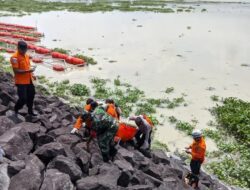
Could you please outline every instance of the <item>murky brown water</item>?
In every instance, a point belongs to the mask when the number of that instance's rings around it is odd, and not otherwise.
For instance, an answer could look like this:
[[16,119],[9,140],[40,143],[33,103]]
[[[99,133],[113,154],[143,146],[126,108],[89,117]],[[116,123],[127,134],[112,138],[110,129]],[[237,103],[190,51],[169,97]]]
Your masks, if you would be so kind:
[[[222,97],[234,96],[250,101],[249,85],[250,75],[250,67],[244,67],[240,64],[250,64],[250,4],[205,4],[201,6],[209,11],[202,14],[199,10],[194,13],[176,13],[170,14],[135,12],[123,13],[125,12],[91,13],[56,12],[51,12],[21,17],[8,17],[0,18],[0,21],[28,25],[34,25],[38,27],[38,31],[45,32],[45,38],[40,42],[50,48],[59,47],[77,52],[83,52],[87,55],[92,56],[98,61],[98,65],[84,68],[63,74],[56,73],[45,67],[39,66],[36,74],[43,74],[55,80],[69,79],[73,82],[79,82],[88,83],[90,77],[113,78],[120,75],[122,80],[126,81],[144,90],[149,97],[162,97],[166,96],[163,91],[168,87],[174,86],[175,90],[169,97],[180,97],[182,93],[186,94],[187,107],[180,107],[173,110],[160,110],[160,112],[167,116],[173,115],[184,121],[199,120],[197,128],[208,128],[207,123],[212,117],[207,109],[216,104],[210,100],[210,95],[218,95]],[[162,141],[168,144],[171,150],[183,148],[186,144],[191,142],[190,138],[176,130],[166,122],[164,127],[159,126],[157,136]],[[216,147],[213,142],[208,141],[208,150],[212,150]],[[206,89],[211,86],[216,90],[210,91]]]

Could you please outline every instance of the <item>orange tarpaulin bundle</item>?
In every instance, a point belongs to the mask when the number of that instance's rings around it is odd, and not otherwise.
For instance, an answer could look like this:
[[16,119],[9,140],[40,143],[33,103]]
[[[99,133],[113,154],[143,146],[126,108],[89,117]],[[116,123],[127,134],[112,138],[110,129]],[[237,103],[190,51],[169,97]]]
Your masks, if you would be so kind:
[[132,140],[135,135],[137,131],[137,128],[131,125],[124,123],[120,123],[119,126],[118,130],[116,134],[116,138],[117,137],[121,139],[121,141],[125,142],[129,140]]

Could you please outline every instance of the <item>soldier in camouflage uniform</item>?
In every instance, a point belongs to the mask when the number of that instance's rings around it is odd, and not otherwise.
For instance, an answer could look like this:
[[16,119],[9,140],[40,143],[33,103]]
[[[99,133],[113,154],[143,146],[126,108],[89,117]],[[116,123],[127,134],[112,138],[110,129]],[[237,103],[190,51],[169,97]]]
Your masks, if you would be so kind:
[[114,138],[118,129],[118,125],[117,121],[106,113],[103,107],[97,107],[93,113],[89,113],[85,111],[83,112],[82,116],[82,120],[85,121],[90,118],[92,125],[92,130],[96,131],[97,135],[98,144],[102,154],[103,158],[104,161],[107,162],[114,157],[117,151],[114,146],[115,145],[114,140]]

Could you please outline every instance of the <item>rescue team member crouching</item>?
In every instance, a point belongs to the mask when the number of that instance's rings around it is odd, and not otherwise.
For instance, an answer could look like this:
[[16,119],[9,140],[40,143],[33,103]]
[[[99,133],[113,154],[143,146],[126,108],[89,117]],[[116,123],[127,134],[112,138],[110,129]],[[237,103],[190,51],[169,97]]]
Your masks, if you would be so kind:
[[104,108],[99,106],[100,107],[97,107],[93,113],[87,112],[88,111],[83,111],[83,112],[80,117],[81,117],[82,122],[89,121],[91,122],[91,130],[95,131],[96,133],[98,144],[102,154],[103,160],[104,162],[108,162],[108,161],[113,159],[117,152],[116,148],[115,150],[115,145],[114,138],[117,132],[118,128],[118,122],[117,120],[113,118],[105,112]]
[[151,137],[153,125],[150,119],[145,115],[141,115],[137,116],[133,116],[128,119],[131,120],[135,121],[136,125],[138,126],[138,130],[135,136],[134,142],[135,140],[135,146],[139,149],[145,150],[149,150],[151,145]]
[[193,139],[194,139],[192,144],[189,146],[184,149],[186,149],[186,153],[191,154],[192,158],[190,163],[191,173],[192,174],[188,174],[189,182],[190,185],[195,188],[198,188],[199,178],[198,176],[200,172],[201,165],[204,161],[205,160],[206,146],[205,140],[200,130],[194,130],[192,133]]
[[32,81],[36,79],[33,74],[35,70],[35,68],[31,68],[29,57],[26,53],[27,51],[27,43],[23,41],[19,41],[17,47],[17,51],[11,56],[10,60],[13,70],[14,74],[15,84],[17,88],[18,100],[15,106],[15,114],[17,115],[19,110],[26,104],[28,108],[28,114],[31,116],[37,116],[33,111],[33,103],[35,95],[35,88]]
[[[88,112],[93,112],[98,105],[98,103],[91,98],[88,98],[86,101],[86,105],[84,106],[84,110]],[[81,117],[82,116],[79,116],[74,127],[71,132],[71,134],[79,133],[80,128],[81,129],[83,122]],[[91,136],[95,137],[96,136],[94,132],[92,131],[91,130],[91,121],[85,121],[84,124],[85,123],[87,131],[88,132],[84,134],[85,136],[86,137]]]

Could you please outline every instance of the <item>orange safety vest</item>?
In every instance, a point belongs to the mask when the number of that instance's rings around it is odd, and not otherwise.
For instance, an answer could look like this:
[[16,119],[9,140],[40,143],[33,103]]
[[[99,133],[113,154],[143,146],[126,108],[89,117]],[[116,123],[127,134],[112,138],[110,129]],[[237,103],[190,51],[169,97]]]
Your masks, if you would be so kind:
[[116,110],[116,108],[114,104],[108,104],[107,107],[106,111],[109,115],[118,120],[119,120],[118,114]]
[[200,160],[202,163],[205,159],[206,146],[205,139],[202,137],[200,141],[198,142],[197,142],[194,140],[192,144],[190,146],[191,150],[192,160]]
[[[74,128],[77,128],[78,130],[82,127],[82,123],[85,122],[86,123],[86,127],[89,128],[91,128],[91,121],[83,121],[81,117],[82,116],[79,116],[74,126]],[[91,104],[86,104],[84,107],[85,110],[89,112],[91,109]]]
[[143,117],[148,123],[151,127],[152,129],[154,126],[154,125],[152,121],[149,117],[144,114],[143,113]]
[[[19,54],[18,50],[17,52],[12,55],[10,59],[11,64],[13,69],[30,70],[30,63],[29,56],[27,54],[23,56],[24,55]],[[26,73],[15,73],[15,84],[30,84],[32,80],[32,73],[28,72]]]

